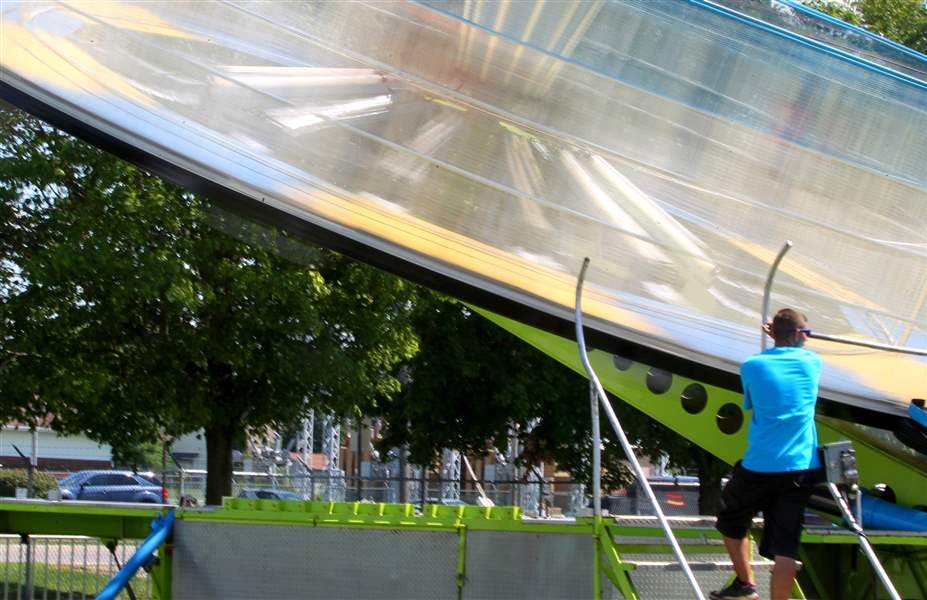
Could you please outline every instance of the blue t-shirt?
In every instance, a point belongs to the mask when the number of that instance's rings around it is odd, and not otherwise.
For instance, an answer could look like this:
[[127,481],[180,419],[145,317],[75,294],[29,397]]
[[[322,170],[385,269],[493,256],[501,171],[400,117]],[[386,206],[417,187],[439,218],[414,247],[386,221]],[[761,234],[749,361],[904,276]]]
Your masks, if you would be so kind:
[[821,466],[817,451],[817,436],[814,418],[822,360],[816,353],[797,347],[774,347],[746,359],[741,366],[741,375],[744,391],[744,409],[753,409],[748,438],[748,448],[742,462],[743,467],[752,471],[765,472],[780,472],[813,469]]

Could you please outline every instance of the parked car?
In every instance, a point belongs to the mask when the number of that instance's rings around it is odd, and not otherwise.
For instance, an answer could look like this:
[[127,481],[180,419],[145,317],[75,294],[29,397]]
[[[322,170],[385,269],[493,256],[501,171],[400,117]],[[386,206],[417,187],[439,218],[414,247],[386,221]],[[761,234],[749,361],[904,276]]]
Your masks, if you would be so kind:
[[60,499],[65,500],[131,502],[162,504],[167,503],[168,491],[153,474],[141,474],[128,471],[102,470],[88,470],[74,473],[59,482]]
[[301,501],[303,498],[294,492],[280,489],[270,488],[272,489],[244,489],[239,492],[238,498],[263,499],[286,500],[292,500]]

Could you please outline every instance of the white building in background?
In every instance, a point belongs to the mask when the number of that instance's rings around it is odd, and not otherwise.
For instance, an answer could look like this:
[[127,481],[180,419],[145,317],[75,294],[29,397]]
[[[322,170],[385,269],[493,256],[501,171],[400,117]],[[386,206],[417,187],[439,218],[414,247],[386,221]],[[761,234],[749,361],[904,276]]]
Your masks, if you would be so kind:
[[[37,451],[39,469],[45,471],[66,472],[90,469],[113,469],[112,448],[106,444],[100,444],[81,434],[75,435],[60,435],[48,427],[42,426],[37,429],[38,438]],[[0,465],[4,468],[25,468],[26,462],[18,454],[14,446],[29,458],[32,454],[32,433],[28,425],[16,422],[10,422],[0,426]],[[175,460],[185,469],[206,469],[206,449],[205,438],[202,431],[181,436],[173,445],[170,451]],[[175,470],[175,464],[168,464],[168,470]]]
[[[74,435],[62,436],[55,432],[50,427],[38,427],[37,433],[38,440],[37,447],[38,469],[49,471],[75,471],[85,469],[107,469],[112,467],[112,451],[110,445],[100,444],[82,435]],[[15,422],[11,422],[0,426],[0,465],[6,468],[25,468],[26,463],[15,450],[14,446],[27,457],[31,455],[33,437],[28,425]]]
[[171,447],[170,452],[173,458],[183,469],[204,470],[207,468],[205,435],[203,431],[200,431],[186,434],[177,439]]

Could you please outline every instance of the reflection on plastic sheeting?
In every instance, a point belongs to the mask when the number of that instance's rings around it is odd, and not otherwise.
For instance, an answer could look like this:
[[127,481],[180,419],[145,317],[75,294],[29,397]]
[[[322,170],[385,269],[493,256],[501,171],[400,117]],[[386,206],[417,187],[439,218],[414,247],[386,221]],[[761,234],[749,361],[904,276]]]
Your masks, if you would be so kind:
[[[539,3],[435,0],[427,3],[329,3],[197,2],[101,3],[5,2],[2,9],[2,81],[61,111],[192,173],[366,244],[555,316],[570,315],[575,274],[584,256],[592,257],[587,305],[591,328],[729,372],[757,347],[760,298],[769,259],[787,238],[796,242],[777,279],[773,305],[794,305],[809,314],[816,332],[863,337],[893,344],[926,345],[927,217],[927,89],[917,78],[924,60],[829,22],[822,38],[854,40],[850,55],[795,38],[814,15],[801,17],[783,31],[701,2]],[[927,362],[818,345],[826,361],[821,395],[884,412],[902,413],[910,397],[927,395]]]

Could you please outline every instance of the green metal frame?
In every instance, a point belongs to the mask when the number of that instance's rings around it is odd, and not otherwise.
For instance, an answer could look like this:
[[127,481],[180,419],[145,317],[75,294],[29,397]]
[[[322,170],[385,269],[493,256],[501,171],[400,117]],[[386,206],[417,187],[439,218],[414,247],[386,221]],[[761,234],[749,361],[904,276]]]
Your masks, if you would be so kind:
[[81,535],[95,537],[106,540],[133,539],[144,539],[151,531],[151,522],[156,516],[168,512],[160,506],[116,507],[94,505],[82,506],[78,504],[69,504],[39,501],[19,502],[0,502],[0,533],[9,534],[54,535]]
[[[177,510],[177,519],[191,522],[234,523],[320,527],[453,532],[459,536],[456,575],[458,598],[462,597],[466,584],[466,556],[468,531],[487,531],[578,535],[588,535],[594,547],[593,584],[596,599],[603,597],[602,581],[607,579],[627,599],[638,600],[631,576],[635,565],[622,562],[621,552],[669,552],[660,526],[621,524],[607,518],[581,517],[572,522],[522,521],[520,507],[493,507],[426,505],[422,514],[417,515],[412,504],[259,500],[230,498],[219,508]],[[0,533],[43,535],[84,535],[108,540],[141,539],[150,532],[150,525],[155,516],[166,511],[163,507],[114,507],[38,501],[0,501]],[[851,586],[867,580],[866,561],[853,562],[856,551],[856,540],[849,534],[818,534],[805,532],[802,550],[806,573],[821,598],[862,599],[861,592]],[[927,537],[875,535],[870,539],[884,557],[895,556],[885,563],[894,576],[903,575],[897,583],[905,598],[927,598],[923,566],[927,552]],[[167,600],[171,597],[173,539],[159,549],[159,559],[150,574],[156,599]],[[685,539],[720,540],[720,533],[706,527],[699,529],[678,529],[677,536]],[[852,566],[860,571],[858,576],[843,578],[847,583],[841,587],[821,574],[840,568],[844,574]],[[689,545],[686,552],[723,553],[723,547],[716,545]],[[651,543],[619,544],[616,540],[630,536],[653,538]]]
[[[596,551],[596,562],[600,569],[627,600],[638,600],[638,595],[630,576],[630,572],[634,570],[634,566],[622,562],[618,547],[614,540],[616,535],[601,517],[594,519],[594,535]],[[594,583],[598,586],[602,578],[594,569]],[[602,598],[601,590],[597,592],[596,598]]]

